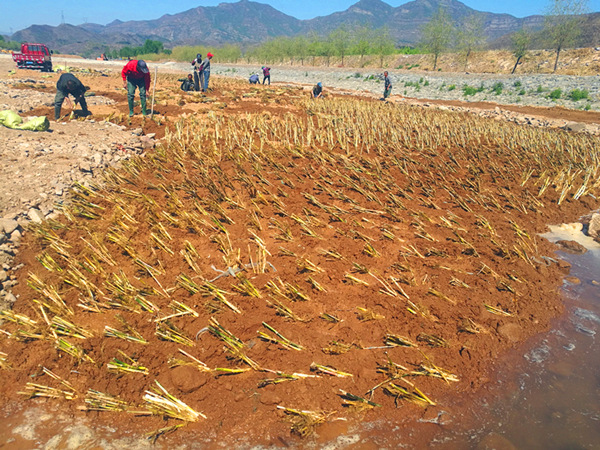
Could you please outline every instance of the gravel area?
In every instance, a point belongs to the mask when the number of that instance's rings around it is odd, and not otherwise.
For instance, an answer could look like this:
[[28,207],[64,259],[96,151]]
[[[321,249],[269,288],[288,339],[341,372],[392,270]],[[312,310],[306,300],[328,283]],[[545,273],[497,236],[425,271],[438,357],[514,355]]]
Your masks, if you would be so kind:
[[[557,75],[539,74],[493,74],[414,71],[388,69],[393,85],[393,95],[419,99],[446,100],[456,100],[468,102],[493,102],[498,104],[547,107],[560,106],[571,109],[585,109],[600,111],[600,75],[590,76]],[[310,86],[320,81],[324,84],[325,89],[348,90],[356,91],[365,95],[380,97],[383,92],[382,70],[331,67],[329,68],[306,66],[274,66],[271,71],[273,82],[297,83]],[[259,65],[225,64],[215,62],[212,66],[212,75],[226,76],[235,78],[248,79],[253,72],[262,75]],[[74,64],[80,67],[89,67],[97,70],[104,69],[121,70],[124,61],[104,61],[64,58],[53,58],[55,66]],[[190,72],[190,64],[177,62],[151,63],[151,70],[157,67],[159,72],[170,72],[183,73]],[[573,101],[567,97],[575,89],[588,92],[589,98]],[[550,98],[551,91],[561,90],[560,98]],[[501,93],[494,92],[493,87],[499,83],[503,84]],[[473,95],[465,95],[464,86],[472,87]],[[10,55],[0,55],[0,59],[10,57]]]
[[[392,94],[421,99],[458,100],[469,102],[480,102],[484,101],[505,104],[552,107],[561,106],[572,109],[600,110],[600,76],[579,76],[532,74],[526,75],[412,72],[397,70],[389,70],[393,86]],[[383,92],[383,71],[334,68],[330,69],[301,67],[273,67],[271,71],[273,82],[292,82],[306,84],[315,84],[319,81],[324,84],[325,89],[332,88],[358,91],[370,95],[380,96]],[[216,65],[211,74],[243,78],[248,78],[250,74],[260,72],[260,67],[239,65]],[[573,101],[567,97],[575,89],[588,91],[589,98]],[[552,99],[549,94],[559,88],[561,92],[560,98]],[[476,91],[471,95],[465,95],[465,85]],[[186,64],[172,64],[186,71]],[[501,89],[494,91],[501,83]]]

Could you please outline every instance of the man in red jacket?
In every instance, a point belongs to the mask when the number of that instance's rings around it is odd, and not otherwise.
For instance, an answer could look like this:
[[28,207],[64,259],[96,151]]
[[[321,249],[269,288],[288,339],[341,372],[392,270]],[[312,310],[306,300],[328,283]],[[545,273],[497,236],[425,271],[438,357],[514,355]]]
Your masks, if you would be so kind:
[[146,106],[146,95],[150,88],[150,74],[146,62],[142,60],[130,60],[124,67],[122,71],[123,87],[127,89],[128,94],[129,116],[133,116],[134,112],[133,111],[134,99],[136,88],[139,88],[140,99],[141,103],[142,113],[144,117],[147,115]]

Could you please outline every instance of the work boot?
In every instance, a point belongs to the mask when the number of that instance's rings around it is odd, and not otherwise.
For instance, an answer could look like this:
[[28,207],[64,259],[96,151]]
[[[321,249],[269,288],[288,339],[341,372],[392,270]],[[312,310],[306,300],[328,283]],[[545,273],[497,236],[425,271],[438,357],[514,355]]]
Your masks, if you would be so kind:
[[129,118],[130,116],[131,118],[134,114],[134,101],[132,97],[128,96]]

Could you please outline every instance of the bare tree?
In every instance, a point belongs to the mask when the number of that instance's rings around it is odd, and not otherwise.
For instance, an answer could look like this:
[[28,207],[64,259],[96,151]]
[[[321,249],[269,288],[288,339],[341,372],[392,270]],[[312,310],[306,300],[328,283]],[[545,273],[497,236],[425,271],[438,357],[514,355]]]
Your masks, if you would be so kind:
[[458,33],[458,46],[460,50],[465,56],[465,62],[464,69],[467,70],[469,58],[472,52],[479,50],[485,45],[486,39],[484,32],[484,28],[483,17],[479,14],[472,14],[467,17]]
[[544,34],[546,35],[556,52],[556,57],[553,72],[557,70],[560,53],[563,49],[569,46],[574,45],[581,32],[582,15],[588,11],[588,0],[550,0],[547,9],[544,30]]
[[438,58],[450,45],[454,29],[451,17],[449,15],[444,9],[439,8],[427,24],[425,24],[422,30],[423,39],[422,43],[425,49],[434,55],[434,65],[433,70],[436,70]]
[[526,54],[529,48],[531,41],[531,34],[524,29],[522,29],[511,36],[511,49],[513,54],[516,58],[516,62],[511,73],[514,74],[520,61]]

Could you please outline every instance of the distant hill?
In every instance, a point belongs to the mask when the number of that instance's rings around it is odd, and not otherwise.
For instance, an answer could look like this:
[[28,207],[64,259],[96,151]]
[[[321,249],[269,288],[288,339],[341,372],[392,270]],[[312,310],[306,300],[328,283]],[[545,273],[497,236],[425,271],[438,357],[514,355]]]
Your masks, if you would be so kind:
[[[79,53],[103,46],[118,47],[126,45],[133,46],[141,45],[147,39],[160,40],[167,47],[178,45],[218,45],[229,43],[248,45],[259,43],[276,36],[293,36],[314,31],[320,34],[325,34],[343,24],[351,26],[356,24],[369,25],[375,28],[386,26],[399,45],[410,45],[418,43],[421,37],[420,31],[422,27],[440,7],[444,7],[456,23],[460,25],[468,16],[475,14],[482,17],[487,38],[491,42],[502,42],[503,37],[524,27],[538,31],[543,25],[543,16],[533,16],[518,18],[511,15],[477,11],[456,0],[415,0],[394,8],[381,0],[361,0],[344,11],[308,20],[299,20],[283,13],[268,5],[247,0],[242,0],[236,3],[222,3],[214,7],[198,7],[176,14],[163,16],[154,20],[124,22],[116,20],[107,25],[94,24],[47,26],[35,25],[14,34],[11,38],[17,41],[34,41],[43,42],[60,52]],[[600,21],[595,14],[586,15],[583,41],[596,46]]]

